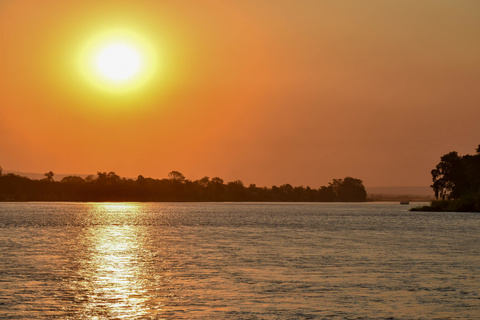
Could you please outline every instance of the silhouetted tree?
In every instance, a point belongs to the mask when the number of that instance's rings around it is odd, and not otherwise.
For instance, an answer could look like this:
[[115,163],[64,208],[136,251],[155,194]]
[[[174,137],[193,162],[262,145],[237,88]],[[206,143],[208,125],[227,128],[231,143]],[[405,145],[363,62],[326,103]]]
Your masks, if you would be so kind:
[[204,177],[199,180],[198,179],[198,183],[201,187],[206,188],[208,185],[210,181],[208,176],[206,176]]
[[225,189],[224,180],[218,177],[213,177],[215,178],[212,178],[207,187],[207,195],[208,193],[210,199],[217,201],[222,201],[226,199],[224,199]]
[[214,184],[222,185],[224,181],[222,181],[224,180],[218,177],[214,177],[213,179],[212,177],[211,183]]
[[49,182],[53,181],[54,173],[52,171],[48,171],[50,172],[44,174],[44,175]]
[[465,197],[474,197],[478,194],[480,197],[480,144],[476,149],[477,154],[471,155],[459,156],[457,152],[453,151],[441,157],[439,162],[431,172],[433,182],[432,186],[436,198],[447,199],[459,199]]
[[78,176],[65,176],[61,181],[61,183],[74,184],[82,184],[87,182],[82,178]]
[[242,181],[240,180],[235,180],[237,181],[230,182],[228,183],[226,188],[229,200],[234,201],[244,201],[246,197],[246,191]]
[[292,191],[293,197],[292,201],[309,201],[309,196],[306,190],[303,186],[298,186],[300,187],[294,187]]
[[289,184],[285,184],[279,187],[279,191],[281,192],[281,197],[284,198],[280,200],[284,201],[293,201],[292,196],[293,198],[293,193],[292,195],[293,190],[293,186],[292,186]]
[[101,183],[105,183],[107,179],[107,173],[105,172],[97,172],[97,175],[96,182]]
[[3,173],[3,169],[0,165],[0,175],[1,177]]
[[106,177],[107,181],[111,184],[115,184],[119,182],[121,180],[120,176],[119,176],[114,172],[109,172]]
[[338,201],[365,201],[367,194],[362,180],[349,177],[345,177],[338,191]]
[[441,160],[431,172],[433,183],[431,186],[435,192],[435,196],[438,200],[438,198],[445,199],[445,198],[450,199],[458,197],[458,193],[455,189],[458,184],[461,183],[463,173],[461,169],[461,157],[459,157],[457,152],[453,151],[441,157]]
[[340,188],[340,184],[341,185],[343,180],[341,179],[333,179],[332,182],[329,183],[329,187],[333,192],[336,198],[337,196],[338,198],[338,192]]
[[433,184],[431,186],[435,193],[435,197],[442,200],[432,201],[432,205],[414,209],[417,211],[480,211],[480,145],[475,149],[477,154],[471,155],[459,156],[457,152],[453,151],[442,156],[439,162],[431,172]]
[[180,182],[184,182],[185,180],[185,176],[181,173],[177,171],[171,171],[168,175],[169,179],[173,181]]
[[336,196],[336,200],[344,202],[345,201],[365,201],[367,194],[363,184],[362,180],[349,177],[344,178],[346,179],[335,179],[331,182],[329,186],[333,192]]
[[317,201],[326,201],[324,202],[335,201],[336,199],[336,195],[331,185],[327,186],[329,187],[325,186],[320,187],[320,188],[317,193],[318,194]]

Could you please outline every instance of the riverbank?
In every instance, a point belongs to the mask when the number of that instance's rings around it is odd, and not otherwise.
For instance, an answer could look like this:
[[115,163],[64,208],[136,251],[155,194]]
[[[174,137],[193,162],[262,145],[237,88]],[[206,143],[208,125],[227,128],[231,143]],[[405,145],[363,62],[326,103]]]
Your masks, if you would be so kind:
[[410,211],[435,212],[480,212],[480,199],[472,197],[463,198],[456,200],[438,200],[432,201],[430,206],[415,207],[410,209]]

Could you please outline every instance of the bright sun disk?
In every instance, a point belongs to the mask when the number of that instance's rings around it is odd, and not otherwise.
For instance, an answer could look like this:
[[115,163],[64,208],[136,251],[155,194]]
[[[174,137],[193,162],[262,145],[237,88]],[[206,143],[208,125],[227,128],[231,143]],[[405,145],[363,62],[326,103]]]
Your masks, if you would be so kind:
[[87,82],[100,90],[111,93],[120,94],[130,94],[142,88],[146,89],[148,82],[151,82],[157,74],[158,64],[158,56],[157,52],[158,46],[139,33],[123,29],[111,29],[98,34],[85,41],[80,49],[78,58],[78,66],[80,73]]
[[99,73],[104,77],[115,82],[120,82],[128,80],[134,77],[140,70],[142,62],[139,52],[134,48],[124,43],[113,43],[106,46],[99,51],[96,58],[96,67]]

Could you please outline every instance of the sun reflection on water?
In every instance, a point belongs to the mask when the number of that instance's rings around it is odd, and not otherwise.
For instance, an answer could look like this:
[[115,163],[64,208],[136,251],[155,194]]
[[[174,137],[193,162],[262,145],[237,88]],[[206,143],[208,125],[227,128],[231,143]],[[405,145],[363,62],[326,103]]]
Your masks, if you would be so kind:
[[149,274],[148,265],[148,254],[142,244],[144,235],[139,227],[126,222],[132,220],[127,217],[138,213],[139,207],[135,204],[102,203],[92,205],[91,212],[95,215],[111,220],[112,216],[117,223],[100,225],[85,230],[84,238],[87,255],[80,270],[81,276],[87,281],[86,296],[87,294],[84,313],[90,317],[127,318],[145,316],[155,310],[160,311],[161,304],[151,305],[148,289]]
[[94,211],[98,213],[111,214],[119,214],[117,213],[126,214],[139,214],[138,210],[140,209],[140,205],[136,203],[120,203],[110,202],[107,202],[103,203],[93,203],[90,211]]

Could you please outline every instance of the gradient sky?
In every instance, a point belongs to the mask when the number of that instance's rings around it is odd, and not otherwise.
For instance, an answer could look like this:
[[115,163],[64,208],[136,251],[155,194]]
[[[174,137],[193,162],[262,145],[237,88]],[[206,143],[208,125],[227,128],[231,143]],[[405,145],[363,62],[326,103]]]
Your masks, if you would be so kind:
[[[430,185],[430,171],[445,153],[455,150],[462,154],[475,152],[480,140],[480,0],[372,1],[262,0],[200,1],[126,1],[0,0],[0,164],[5,170],[87,174],[110,170],[127,177],[146,176],[163,179],[172,170],[180,171],[189,179],[218,176],[227,181],[240,180],[262,186],[289,184],[319,187],[336,178],[351,176],[362,179],[366,186]],[[111,28],[125,28],[139,34],[155,48],[159,65],[154,77],[139,89],[129,93],[112,93],[88,84],[77,69],[78,54],[89,40]]]

